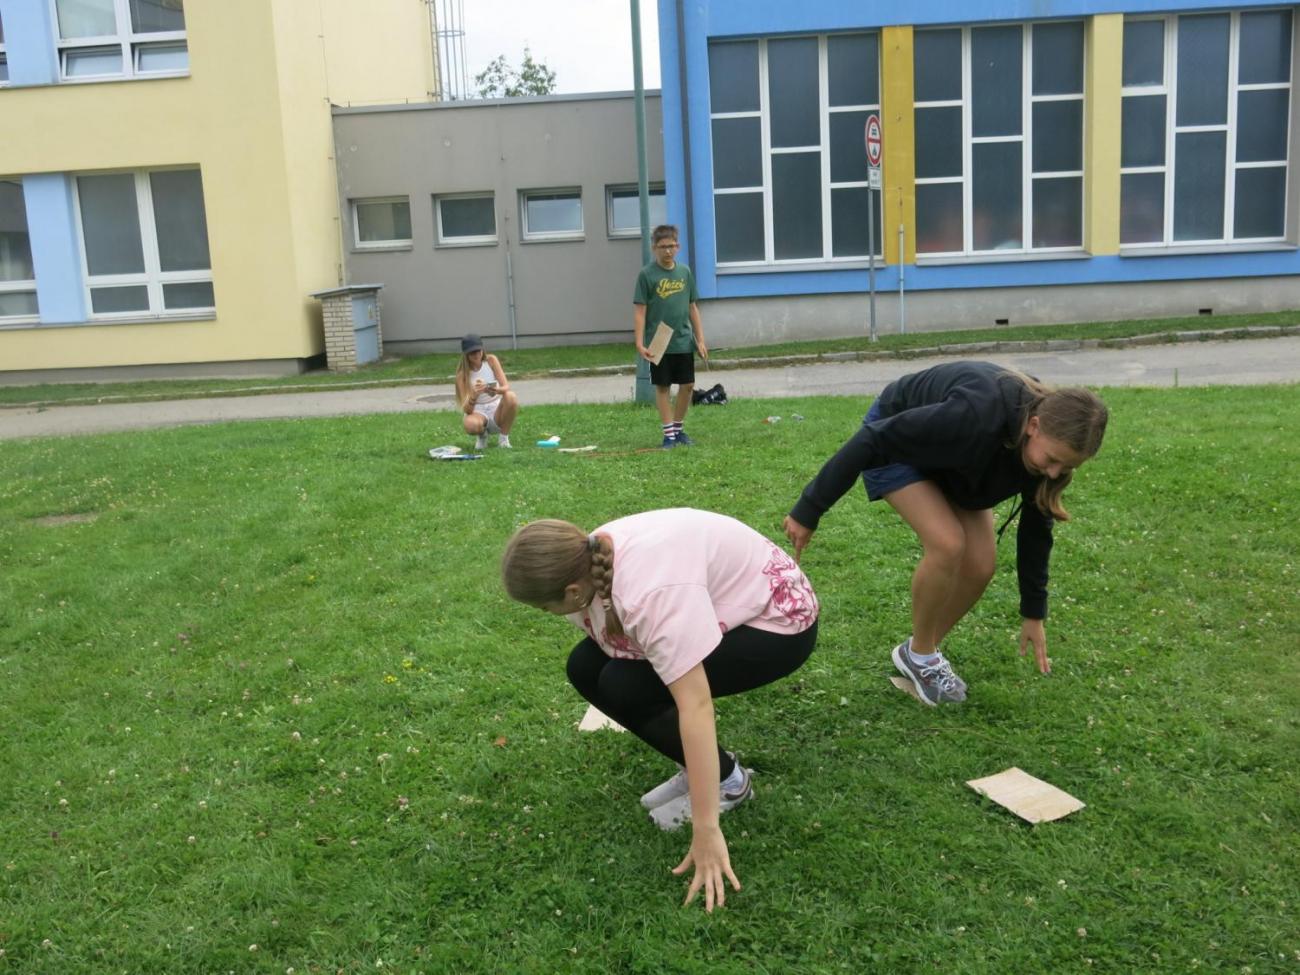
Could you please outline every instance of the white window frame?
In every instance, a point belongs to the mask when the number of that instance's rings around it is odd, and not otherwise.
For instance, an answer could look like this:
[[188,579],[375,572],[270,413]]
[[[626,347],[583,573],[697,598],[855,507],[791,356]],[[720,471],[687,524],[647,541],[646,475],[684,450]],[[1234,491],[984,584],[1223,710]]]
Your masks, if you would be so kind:
[[[1240,36],[1240,10],[1226,11],[1210,9],[1203,11],[1187,11],[1183,15],[1226,13],[1230,16],[1226,122],[1220,125],[1177,126],[1177,44],[1179,15],[1126,17],[1124,23],[1159,21],[1164,24],[1163,76],[1161,84],[1124,86],[1120,96],[1165,95],[1165,165],[1121,167],[1121,177],[1131,174],[1162,173],[1165,179],[1162,240],[1121,244],[1121,254],[1160,248],[1176,249],[1251,244],[1285,243],[1293,224],[1292,214],[1286,210],[1282,234],[1277,236],[1240,238],[1234,236],[1236,175],[1238,170],[1256,168],[1283,168],[1285,172],[1283,203],[1289,198],[1292,181],[1290,150],[1293,104],[1294,67],[1289,82],[1239,84]],[[1177,134],[1188,132],[1225,132],[1225,144],[1223,236],[1218,238],[1174,240],[1174,192],[1176,169],[1175,147]],[[1288,90],[1287,135],[1288,156],[1283,160],[1237,162],[1237,96],[1240,91]],[[1292,66],[1295,62],[1296,25],[1300,7],[1249,8],[1248,14],[1290,9],[1292,18]]]
[[[614,224],[614,194],[639,194],[639,186],[635,183],[630,184],[611,184],[606,186],[606,200],[607,234],[611,239],[638,239],[643,235],[638,221],[638,226],[634,228],[617,228]],[[664,182],[649,182],[648,187],[648,197],[660,196],[666,199],[666,188]]]
[[[519,191],[519,201],[521,241],[528,242],[552,242],[585,240],[585,215],[583,211],[581,187],[571,186],[538,188]],[[545,232],[532,232],[528,226],[528,200],[536,196],[575,196],[579,206],[580,228],[573,231]]]
[[[209,317],[216,311],[214,306],[167,310],[164,302],[162,286],[170,284],[213,283],[212,269],[163,272],[161,268],[153,206],[152,191],[148,176],[155,172],[197,170],[196,166],[174,166],[122,171],[93,171],[75,174],[73,181],[73,204],[86,312],[89,320],[98,321]],[[93,276],[89,273],[80,200],[79,177],[84,176],[117,175],[124,173],[134,176],[144,268],[143,272]],[[146,286],[150,307],[146,310],[97,313],[93,311],[92,289],[115,286]]]
[[408,222],[410,218],[410,204],[409,197],[404,195],[353,198],[349,201],[353,234],[353,249],[361,251],[388,250],[404,250],[413,248],[413,237],[370,241],[362,241],[360,234],[360,224],[358,212],[358,205],[405,203],[408,209]]
[[0,21],[0,67],[5,68],[4,77],[0,77],[0,88],[7,87],[10,83],[8,75],[7,52],[4,38],[2,21]]
[[[34,278],[25,280],[5,281],[0,280],[0,294],[18,294],[27,293],[37,295],[36,282]],[[0,325],[23,324],[39,321],[39,313],[32,315],[0,315]],[[24,209],[25,207],[25,192],[21,178],[3,178],[0,182],[15,182],[24,193]],[[29,248],[30,246],[30,229],[29,231]]]
[[[187,30],[162,32],[135,33],[131,22],[129,0],[113,0],[117,33],[108,35],[67,39],[61,38],[56,0],[47,0],[49,7],[59,65],[60,79],[63,83],[100,82],[105,80],[146,79],[189,76]],[[120,51],[122,71],[101,74],[69,76],[67,72],[67,56],[69,51],[100,49],[107,51],[114,48]],[[141,52],[149,48],[169,47],[179,45],[187,47],[187,66],[182,69],[143,71],[139,66]]]
[[[954,177],[915,178],[915,185],[962,184],[963,248],[959,251],[918,251],[918,260],[975,257],[1082,253],[1088,235],[1085,170],[1033,172],[1033,106],[1038,103],[1076,101],[1083,105],[1081,116],[1086,119],[1086,77],[1083,82],[1084,91],[1074,94],[1033,95],[1033,28],[1040,23],[1085,23],[1071,18],[1061,21],[1028,21],[1005,24],[992,23],[961,27],[961,64],[962,97],[958,100],[915,101],[912,109],[960,107],[962,111],[962,175]],[[972,28],[1018,25],[1021,29],[1021,134],[1008,136],[972,136],[971,38]],[[973,164],[973,144],[1021,143],[1021,225],[1022,247],[976,250],[974,245]],[[1076,245],[1033,247],[1033,185],[1036,180],[1075,178],[1080,179],[1080,243]],[[1081,162],[1087,159],[1086,130],[1081,135]],[[1083,64],[1088,62],[1086,22],[1083,34]],[[958,29],[949,27],[937,30]]]
[[[831,34],[782,36],[778,38],[758,38],[759,110],[710,113],[710,129],[714,120],[760,118],[760,145],[763,185],[742,187],[712,188],[713,196],[753,194],[761,190],[763,201],[764,238],[764,259],[757,261],[718,261],[716,266],[720,269],[768,267],[792,268],[832,264],[865,265],[868,261],[868,254],[833,257],[832,190],[868,187],[865,141],[863,147],[863,180],[831,182],[830,114],[847,112],[880,111],[880,103],[838,106],[829,106],[829,80],[828,40]],[[783,40],[814,36],[818,42],[818,85],[819,143],[815,145],[774,148],[771,144],[771,126],[769,97],[768,40],[773,39]],[[773,188],[771,159],[773,155],[809,153],[820,152],[820,177],[822,232],[822,256],[807,258],[776,258],[774,248]],[[834,36],[863,35],[874,37],[877,45],[877,93],[882,92],[880,34],[879,30],[860,30]],[[877,261],[883,256],[883,232],[875,242]]]
[[[498,244],[499,236],[494,191],[437,194],[433,196],[436,247],[492,246]],[[493,232],[489,235],[467,235],[451,236],[444,233],[442,214],[442,201],[447,200],[466,200],[469,199],[486,199],[491,201],[493,217]]]

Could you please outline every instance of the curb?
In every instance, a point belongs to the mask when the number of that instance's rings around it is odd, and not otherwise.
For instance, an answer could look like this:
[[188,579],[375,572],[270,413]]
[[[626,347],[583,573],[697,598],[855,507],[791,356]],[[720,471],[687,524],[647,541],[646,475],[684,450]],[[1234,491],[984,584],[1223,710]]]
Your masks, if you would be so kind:
[[[1150,345],[1282,337],[1300,334],[1300,324],[1283,326],[1253,326],[1216,330],[1207,329],[1157,333],[1123,338],[1004,341],[957,343],[901,350],[859,351],[729,359],[709,359],[710,368],[719,370],[810,365],[825,362],[880,361],[1000,352],[1040,352],[1073,351],[1101,348],[1124,348]],[[548,370],[545,376],[555,378],[569,378],[589,376],[632,375],[637,371],[634,365]]]
[[[1227,340],[1270,338],[1300,335],[1300,324],[1277,326],[1246,326],[1233,328],[1174,331],[1111,339],[1064,339],[954,343],[901,350],[874,350],[708,360],[708,368],[723,371],[751,368],[774,368],[836,362],[905,360],[938,356],[956,356],[1003,352],[1052,352]],[[267,386],[238,389],[137,396],[108,396],[70,400],[33,401],[0,405],[0,410],[40,410],[61,406],[79,406],[112,403],[140,403],[277,394],[340,392],[358,389],[447,384],[452,377],[411,377],[402,379],[288,386]],[[547,370],[517,374],[516,379],[570,378],[635,375],[636,364]],[[435,393],[419,397],[423,403],[454,399],[452,394]]]

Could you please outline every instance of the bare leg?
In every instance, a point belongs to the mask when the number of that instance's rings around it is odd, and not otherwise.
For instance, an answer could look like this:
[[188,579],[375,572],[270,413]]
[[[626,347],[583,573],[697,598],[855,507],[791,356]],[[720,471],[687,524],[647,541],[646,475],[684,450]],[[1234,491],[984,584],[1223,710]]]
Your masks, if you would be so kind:
[[465,431],[471,435],[476,436],[483,434],[486,426],[486,420],[483,415],[476,413],[471,413],[464,416],[463,423]]
[[680,424],[684,420],[685,416],[691,405],[694,383],[688,384],[679,384],[674,407],[673,419]]
[[955,512],[965,528],[965,547],[961,566],[947,602],[940,613],[936,633],[936,644],[940,643],[952,629],[980,599],[992,578],[996,567],[996,546],[993,513],[990,509],[975,511],[956,508]]
[[669,395],[670,391],[670,387],[666,386],[655,386],[655,404],[661,419],[661,423],[665,425],[672,421],[672,413]]
[[987,584],[987,578],[980,583],[976,592],[970,584],[962,585],[961,578],[967,547],[967,526],[960,511],[953,506],[932,481],[922,481],[906,486],[884,497],[914,530],[922,544],[923,553],[912,578],[912,651],[919,656],[933,653],[942,637],[970,607]]
[[501,401],[494,416],[496,423],[502,434],[508,436],[518,412],[518,398],[511,390],[502,394]]

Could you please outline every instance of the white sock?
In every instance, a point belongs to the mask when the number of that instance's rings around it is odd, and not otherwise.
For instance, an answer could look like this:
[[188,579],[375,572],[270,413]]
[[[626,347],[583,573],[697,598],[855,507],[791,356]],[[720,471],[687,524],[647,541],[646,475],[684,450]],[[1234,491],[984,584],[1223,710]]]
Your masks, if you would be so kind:
[[728,791],[734,791],[740,788],[744,780],[743,770],[737,760],[731,774],[725,779],[720,784],[721,789]]
[[911,648],[911,642],[909,641],[907,652],[911,660],[915,663],[922,665],[931,663],[940,656],[940,652],[937,647],[929,654],[922,655],[914,653]]

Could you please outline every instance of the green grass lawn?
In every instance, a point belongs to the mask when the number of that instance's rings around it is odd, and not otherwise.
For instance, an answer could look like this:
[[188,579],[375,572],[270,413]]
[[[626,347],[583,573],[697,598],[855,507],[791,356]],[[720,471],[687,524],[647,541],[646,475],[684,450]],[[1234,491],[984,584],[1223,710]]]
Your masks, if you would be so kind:
[[[460,355],[432,354],[390,360],[365,366],[352,373],[337,374],[322,370],[281,378],[179,379],[101,383],[84,382],[0,387],[0,407],[36,404],[61,404],[151,400],[214,395],[244,395],[278,391],[344,389],[358,384],[451,382]],[[902,353],[957,343],[1090,339],[1107,340],[1191,330],[1225,330],[1256,326],[1291,326],[1300,321],[1300,311],[1055,325],[1025,325],[994,328],[883,334],[874,345],[865,336],[714,349],[718,359],[753,359],[775,356],[832,354],[845,352]],[[551,370],[590,367],[629,366],[634,363],[630,342],[511,350],[503,344],[489,344],[490,350],[499,354],[510,379],[548,375]]]
[[[860,421],[866,401],[824,398],[698,408],[688,427],[701,445],[668,453],[629,451],[659,439],[652,411],[632,406],[526,408],[513,449],[470,463],[431,463],[425,449],[458,438],[452,414],[230,424],[97,437],[5,443],[0,463],[0,973],[701,972],[1294,972],[1300,965],[1300,733],[1300,504],[1297,388],[1106,390],[1113,413],[1109,441],[1066,496],[1076,520],[1058,530],[1047,678],[1018,654],[1012,537],[1003,540],[994,586],[947,646],[972,695],[965,706],[926,710],[890,686],[889,648],[906,635],[914,539],[897,518],[854,491],[825,519],[803,561],[824,605],[819,648],[793,678],[718,705],[720,740],[756,770],[756,799],[722,818],[742,890],[714,915],[679,907],[685,882],[670,876],[689,839],[653,829],[636,800],[672,768],[627,735],[575,732],[584,706],[564,680],[564,657],[579,633],[564,621],[506,601],[497,581],[499,552],[514,527],[539,516],[565,516],[586,526],[635,510],[688,503],[735,515],[778,540],[780,520],[807,479]],[[1029,827],[963,785],[1014,764],[1081,797],[1088,808],[1055,823]],[[546,433],[603,453],[565,456],[529,446]]]

